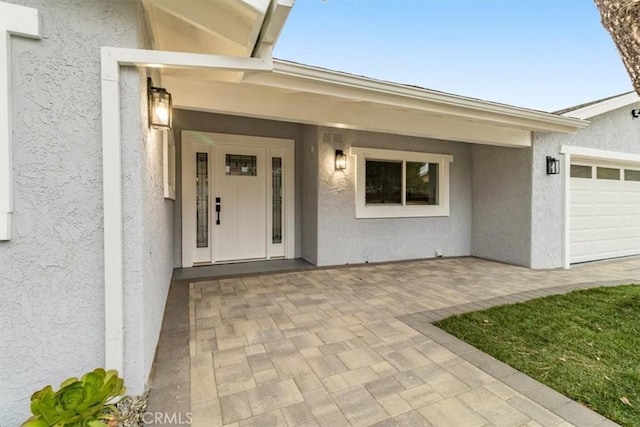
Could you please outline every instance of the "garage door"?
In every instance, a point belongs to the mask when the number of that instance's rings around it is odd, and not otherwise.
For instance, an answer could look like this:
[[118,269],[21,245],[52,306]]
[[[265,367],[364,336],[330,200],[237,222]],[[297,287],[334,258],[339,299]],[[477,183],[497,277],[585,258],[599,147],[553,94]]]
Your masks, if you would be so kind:
[[570,262],[574,263],[640,254],[640,166],[635,167],[572,161],[570,177]]

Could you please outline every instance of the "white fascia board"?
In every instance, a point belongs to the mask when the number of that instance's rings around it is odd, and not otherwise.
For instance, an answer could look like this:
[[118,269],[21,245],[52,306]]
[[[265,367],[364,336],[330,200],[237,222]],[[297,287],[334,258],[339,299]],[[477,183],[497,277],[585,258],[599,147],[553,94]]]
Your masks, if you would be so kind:
[[640,103],[640,96],[635,92],[625,94],[617,97],[608,99],[594,104],[563,113],[562,116],[576,118],[584,120],[592,118],[605,113],[637,103]]
[[260,33],[254,56],[261,57],[270,57],[274,46],[285,24],[291,10],[296,0],[272,0],[269,6],[265,20],[260,30]]
[[560,151],[561,154],[570,155],[574,157],[588,158],[598,160],[615,161],[623,163],[640,163],[640,154],[637,154],[621,152],[604,150],[589,148],[578,146],[562,145]]
[[[301,81],[326,83],[337,88],[353,89],[360,91],[363,95],[374,94],[390,97],[411,99],[445,107],[454,107],[460,115],[474,117],[473,112],[479,112],[484,115],[490,113],[499,122],[507,125],[511,121],[512,125],[530,130],[562,132],[569,133],[587,127],[589,123],[579,119],[570,118],[559,115],[460,96],[431,90],[423,88],[416,88],[395,83],[382,81],[360,76],[298,64],[275,60],[273,76],[288,76],[297,78]],[[259,83],[266,84],[271,79],[271,75],[261,76]]]
[[247,58],[148,50],[101,47],[101,89],[103,172],[104,262],[105,296],[105,366],[123,373],[124,363],[124,324],[123,237],[121,133],[120,110],[120,66],[131,66],[165,68],[193,68],[240,71],[271,71],[272,65],[271,58]]
[[11,239],[13,206],[12,157],[12,129],[11,88],[12,83],[11,74],[11,57],[10,40],[12,36],[17,36],[40,39],[40,21],[38,9],[16,5],[0,1],[0,241]]

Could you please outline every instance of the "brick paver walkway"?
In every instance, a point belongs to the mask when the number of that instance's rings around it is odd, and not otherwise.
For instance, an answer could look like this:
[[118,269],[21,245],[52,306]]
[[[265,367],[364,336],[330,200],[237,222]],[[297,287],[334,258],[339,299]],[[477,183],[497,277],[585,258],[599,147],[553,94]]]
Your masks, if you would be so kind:
[[[159,349],[158,364],[189,360],[188,381],[183,381],[181,393],[188,393],[193,425],[200,426],[394,426],[571,426],[567,419],[579,419],[587,425],[611,424],[596,414],[571,418],[536,403],[493,371],[480,369],[453,349],[447,348],[447,340],[432,339],[409,326],[413,315],[426,322],[430,312],[440,317],[448,312],[470,311],[501,301],[551,293],[550,288],[583,283],[633,281],[640,282],[640,257],[582,265],[568,270],[539,271],[472,258],[445,259],[250,276],[189,284],[189,349],[183,360],[163,355],[162,341]],[[158,365],[154,385],[161,390],[172,381],[158,378]]]

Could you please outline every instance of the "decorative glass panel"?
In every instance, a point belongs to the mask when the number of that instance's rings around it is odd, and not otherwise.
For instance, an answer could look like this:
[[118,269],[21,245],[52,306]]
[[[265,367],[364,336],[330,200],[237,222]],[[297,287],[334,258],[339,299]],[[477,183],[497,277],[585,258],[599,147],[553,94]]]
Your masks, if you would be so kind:
[[282,243],[282,208],[283,204],[282,171],[282,158],[274,157],[272,159],[272,244],[278,244]]
[[196,153],[196,204],[197,226],[196,230],[197,234],[197,248],[204,248],[208,247],[209,227],[209,219],[208,180],[208,153]]
[[365,200],[366,204],[402,204],[402,162],[367,160],[365,170],[366,178],[365,183],[366,189]]
[[636,170],[626,169],[624,173],[625,173],[625,181],[640,181],[640,170]]
[[246,155],[226,154],[226,164],[225,175],[248,176],[256,176],[257,172],[256,164],[257,160],[256,156]]
[[406,205],[438,205],[438,164],[434,163],[406,162]]
[[620,169],[614,168],[597,167],[597,179],[614,180],[620,180]]
[[584,178],[591,179],[592,177],[592,167],[590,166],[576,165],[571,165],[570,172],[570,176],[576,178]]

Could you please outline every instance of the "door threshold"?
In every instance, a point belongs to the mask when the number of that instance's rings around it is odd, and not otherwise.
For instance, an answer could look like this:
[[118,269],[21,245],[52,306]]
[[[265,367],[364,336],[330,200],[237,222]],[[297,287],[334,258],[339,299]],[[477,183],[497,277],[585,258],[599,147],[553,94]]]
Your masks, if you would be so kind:
[[280,258],[280,259],[241,261],[229,262],[212,264],[183,268],[175,268],[173,272],[173,280],[181,281],[216,280],[216,279],[258,274],[297,271],[315,268],[315,265],[301,258],[287,259]]

